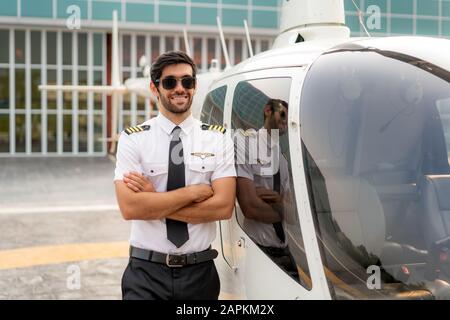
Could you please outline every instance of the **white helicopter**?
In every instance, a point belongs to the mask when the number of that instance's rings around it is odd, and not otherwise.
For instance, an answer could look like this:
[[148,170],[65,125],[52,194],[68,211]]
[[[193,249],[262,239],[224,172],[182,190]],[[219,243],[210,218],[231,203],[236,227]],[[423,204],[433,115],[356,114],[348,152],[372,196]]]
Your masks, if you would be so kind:
[[[241,151],[237,139],[244,137],[248,145],[261,138],[262,129],[279,129],[281,155],[278,170],[264,170],[272,165],[258,156],[241,164],[237,162],[238,184],[235,214],[229,221],[220,221],[220,243],[230,280],[222,285],[232,288],[240,298],[258,299],[450,299],[450,61],[450,40],[421,37],[352,38],[345,24],[343,0],[314,0],[292,1],[285,0],[282,7],[281,31],[271,50],[257,55],[224,72],[211,86],[201,110],[201,120],[206,123],[223,125],[235,139],[237,152]],[[276,228],[281,216],[284,236]]]

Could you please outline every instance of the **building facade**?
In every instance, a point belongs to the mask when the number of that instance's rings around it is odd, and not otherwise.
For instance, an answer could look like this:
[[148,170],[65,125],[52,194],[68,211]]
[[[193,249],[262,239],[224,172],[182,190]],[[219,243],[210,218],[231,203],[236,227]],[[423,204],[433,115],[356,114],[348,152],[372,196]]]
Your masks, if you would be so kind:
[[[251,32],[253,49],[256,53],[267,50],[271,45],[278,31],[281,0],[1,0],[0,8],[0,156],[105,155],[107,151],[107,132],[109,117],[110,99],[102,94],[90,93],[38,91],[37,85],[42,84],[108,84],[110,78],[112,10],[118,10],[120,38],[120,56],[122,80],[142,76],[138,61],[144,54],[150,63],[161,53],[170,50],[184,50],[183,28],[187,29],[192,56],[202,72],[207,70],[211,59],[216,58],[224,65],[216,23],[216,15],[221,18],[232,65],[249,57],[242,20],[247,19]],[[366,33],[360,23],[355,4],[365,13],[361,18],[372,36],[411,34],[450,37],[450,0],[345,0],[347,25],[352,29],[352,36],[364,36]],[[149,101],[134,94],[128,94],[121,98],[119,112],[119,130],[130,125],[136,125],[155,114],[156,110]]]

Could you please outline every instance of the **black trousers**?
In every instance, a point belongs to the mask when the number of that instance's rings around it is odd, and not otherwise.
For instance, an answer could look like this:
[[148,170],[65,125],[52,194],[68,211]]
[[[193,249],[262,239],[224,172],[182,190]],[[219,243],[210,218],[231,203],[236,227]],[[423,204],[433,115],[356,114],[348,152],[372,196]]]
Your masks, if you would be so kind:
[[187,266],[179,268],[171,268],[163,264],[146,261],[131,257],[122,277],[122,296],[123,300],[217,300],[220,292],[220,280],[213,260],[202,263]]

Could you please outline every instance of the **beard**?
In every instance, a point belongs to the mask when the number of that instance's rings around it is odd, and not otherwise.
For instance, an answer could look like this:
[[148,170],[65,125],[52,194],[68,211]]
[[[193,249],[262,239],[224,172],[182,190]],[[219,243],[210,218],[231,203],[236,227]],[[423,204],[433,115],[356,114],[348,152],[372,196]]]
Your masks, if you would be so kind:
[[175,94],[171,95],[168,97],[164,95],[160,95],[160,98],[162,106],[168,111],[175,114],[181,114],[187,112],[190,108],[192,104],[193,98],[189,93],[185,93],[180,96],[186,96],[186,102],[182,105],[180,106],[171,102],[171,97],[178,96]]
[[271,130],[278,130],[279,134],[279,136],[283,136],[286,133],[287,129],[286,125],[284,125],[275,118],[275,116],[272,116],[269,120],[269,128],[271,128]]

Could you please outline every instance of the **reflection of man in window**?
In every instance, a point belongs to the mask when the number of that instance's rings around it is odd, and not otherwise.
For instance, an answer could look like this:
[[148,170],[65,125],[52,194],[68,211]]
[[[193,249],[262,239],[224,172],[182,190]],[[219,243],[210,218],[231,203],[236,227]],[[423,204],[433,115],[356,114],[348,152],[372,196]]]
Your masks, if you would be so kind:
[[[287,160],[281,153],[278,139],[273,139],[277,130],[280,137],[287,132],[287,119],[288,105],[284,100],[270,99],[264,106],[264,126],[257,131],[252,129],[245,131],[240,131],[236,140],[237,153],[239,153],[246,162],[237,160],[236,166],[238,175],[237,186],[237,196],[240,207],[245,217],[243,228],[252,240],[281,267],[292,276],[298,280],[298,275],[296,265],[288,248],[285,234],[282,222],[285,214],[290,196],[290,186],[288,166]],[[256,148],[249,147],[253,145],[259,148],[258,152],[253,152]]]

